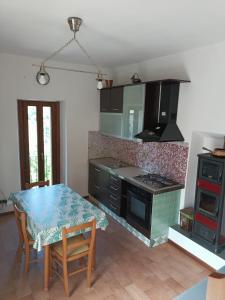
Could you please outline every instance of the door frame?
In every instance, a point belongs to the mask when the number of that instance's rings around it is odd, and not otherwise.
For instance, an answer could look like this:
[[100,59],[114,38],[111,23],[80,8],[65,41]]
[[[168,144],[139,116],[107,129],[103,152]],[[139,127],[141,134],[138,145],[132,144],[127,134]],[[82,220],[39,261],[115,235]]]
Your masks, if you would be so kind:
[[[17,99],[18,117],[18,126],[19,142],[20,164],[20,168],[21,188],[25,190],[25,183],[30,181],[30,174],[26,174],[25,170],[30,170],[29,157],[28,130],[27,115],[27,107],[34,105],[38,107],[47,106],[51,107],[52,111],[51,117],[52,133],[52,165],[54,166],[52,170],[52,180],[53,184],[60,183],[60,101],[53,101],[27,100],[23,100]],[[43,136],[43,125],[42,116],[37,112],[37,121],[41,124],[39,129],[37,133],[38,139]],[[42,146],[38,142],[38,153],[42,153],[40,151]],[[40,156],[39,154],[38,160],[40,160]]]

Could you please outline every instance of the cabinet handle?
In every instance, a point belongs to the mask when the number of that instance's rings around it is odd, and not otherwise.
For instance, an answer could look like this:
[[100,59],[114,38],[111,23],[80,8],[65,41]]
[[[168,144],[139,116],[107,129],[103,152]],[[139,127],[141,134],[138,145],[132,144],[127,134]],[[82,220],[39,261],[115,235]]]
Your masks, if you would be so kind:
[[110,195],[110,199],[111,197],[112,199],[117,201],[118,199],[112,195]]
[[116,188],[112,186],[110,186],[110,188],[116,191],[120,188],[118,187]]
[[160,109],[161,95],[162,83],[160,83],[159,95],[159,99],[158,112],[158,122],[159,124],[160,113]]
[[101,172],[101,170],[96,168],[95,167],[95,171],[100,172]]
[[111,109],[114,111],[118,111],[120,109],[116,108]]
[[110,205],[113,209],[117,210],[118,208],[111,203],[110,202]]
[[119,180],[119,179],[112,176],[111,175],[111,179],[114,181],[118,182]]
[[95,186],[96,189],[100,189],[100,187],[96,185]]

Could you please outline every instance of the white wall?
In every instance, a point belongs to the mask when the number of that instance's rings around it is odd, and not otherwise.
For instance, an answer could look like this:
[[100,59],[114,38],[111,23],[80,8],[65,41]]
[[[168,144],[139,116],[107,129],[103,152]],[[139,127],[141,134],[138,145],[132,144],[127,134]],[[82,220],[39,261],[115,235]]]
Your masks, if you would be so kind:
[[186,141],[190,143],[190,148],[185,196],[184,204],[182,200],[182,206],[193,205],[194,201],[196,175],[197,169],[197,153],[202,152],[201,147],[204,145],[213,148],[216,146],[223,146],[223,137],[225,134],[225,119],[224,115],[225,109],[225,43],[221,43],[216,45],[195,49],[177,54],[146,61],[136,64],[118,67],[114,69],[114,79],[117,84],[127,83],[134,72],[138,72],[140,77],[143,81],[169,78],[190,79],[192,83],[181,84],[177,122],[180,129],[184,136]]
[[[88,152],[88,130],[98,130],[99,102],[99,93],[96,88],[95,75],[53,70],[49,70],[51,78],[50,84],[46,86],[39,86],[35,80],[37,68],[32,67],[32,63],[40,63],[41,60],[32,58],[4,54],[0,54],[0,188],[7,197],[10,192],[20,190],[18,131],[17,106],[17,99],[29,99],[53,101],[62,101],[61,121],[62,171],[62,178],[68,180],[68,185],[83,195],[87,195],[87,174],[88,170],[87,166]],[[68,66],[72,68],[79,68],[79,66],[50,62],[49,65],[55,65]],[[89,70],[93,68],[89,66],[80,66],[82,69]]]

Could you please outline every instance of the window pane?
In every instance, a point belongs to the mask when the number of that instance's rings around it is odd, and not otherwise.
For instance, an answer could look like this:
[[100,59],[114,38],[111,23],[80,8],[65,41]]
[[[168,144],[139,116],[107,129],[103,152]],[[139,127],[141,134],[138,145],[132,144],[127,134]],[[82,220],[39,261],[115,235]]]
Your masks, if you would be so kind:
[[30,173],[30,183],[35,182],[39,180],[38,171],[38,157],[37,138],[37,111],[36,106],[28,106],[28,125],[29,145],[29,153]]
[[45,180],[49,180],[50,182],[51,185],[52,183],[52,153],[51,142],[52,138],[51,133],[52,133],[51,122],[51,108],[49,107],[43,107],[43,125],[44,145],[44,164],[45,176]]

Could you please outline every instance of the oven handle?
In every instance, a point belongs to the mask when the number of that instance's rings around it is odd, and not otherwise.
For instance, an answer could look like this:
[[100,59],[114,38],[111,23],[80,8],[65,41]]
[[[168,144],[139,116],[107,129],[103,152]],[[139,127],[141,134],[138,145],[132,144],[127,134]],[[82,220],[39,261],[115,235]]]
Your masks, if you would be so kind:
[[221,167],[219,175],[219,184],[221,182],[223,174],[223,169]]
[[[141,196],[139,193],[132,192],[134,191],[128,189],[127,192],[127,200],[129,200],[130,196],[133,196],[134,198],[138,198],[139,201],[143,203],[150,203],[148,202],[152,203],[152,196],[149,202],[149,198],[148,201],[144,195],[144,198],[142,194]],[[148,194],[154,195],[153,194],[149,192]]]

